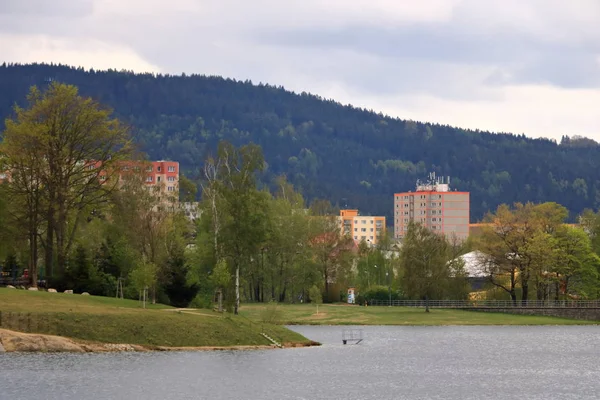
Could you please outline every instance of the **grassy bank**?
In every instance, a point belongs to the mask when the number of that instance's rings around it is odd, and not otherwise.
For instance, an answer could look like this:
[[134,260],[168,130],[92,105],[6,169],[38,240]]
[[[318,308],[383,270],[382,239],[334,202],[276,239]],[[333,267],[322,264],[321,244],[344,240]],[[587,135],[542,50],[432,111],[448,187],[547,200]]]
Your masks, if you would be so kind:
[[260,345],[270,345],[269,341],[259,334],[263,331],[279,342],[308,343],[306,338],[281,326],[256,322],[243,316],[224,315],[207,310],[179,310],[163,305],[150,305],[144,310],[138,301],[92,296],[70,295],[58,293],[35,292],[0,288],[0,310],[1,314],[0,327],[17,331],[64,336],[87,341],[136,344],[148,346],[168,346],[179,347]]
[[366,307],[337,304],[319,305],[319,314],[316,314],[316,306],[308,304],[300,305],[277,305],[274,312],[273,306],[253,304],[242,306],[241,314],[257,321],[268,309],[270,314],[274,315],[273,322],[277,321],[282,324],[291,325],[428,325],[574,325],[595,324],[594,322],[541,316],[528,316],[505,314],[443,309],[431,309],[431,313],[425,313],[423,309],[400,307],[384,307],[378,306]]

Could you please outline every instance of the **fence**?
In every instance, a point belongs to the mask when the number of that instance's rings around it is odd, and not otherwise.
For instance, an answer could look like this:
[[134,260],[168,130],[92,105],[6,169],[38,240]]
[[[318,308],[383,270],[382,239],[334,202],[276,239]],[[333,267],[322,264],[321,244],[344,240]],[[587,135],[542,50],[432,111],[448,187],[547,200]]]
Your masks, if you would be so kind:
[[518,300],[514,302],[510,300],[431,300],[427,301],[423,300],[388,300],[377,300],[373,299],[368,302],[368,306],[393,306],[408,307],[425,308],[427,304],[431,308],[479,309],[488,308],[600,308],[600,300],[530,300],[524,301]]

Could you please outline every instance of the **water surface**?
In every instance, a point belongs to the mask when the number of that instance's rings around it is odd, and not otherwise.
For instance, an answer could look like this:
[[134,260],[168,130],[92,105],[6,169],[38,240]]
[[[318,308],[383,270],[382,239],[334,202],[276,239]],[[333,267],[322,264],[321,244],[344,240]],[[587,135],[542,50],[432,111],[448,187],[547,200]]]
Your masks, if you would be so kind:
[[360,345],[342,345],[342,327],[295,326],[295,330],[309,338],[324,343],[321,347],[274,350],[194,352],[82,354],[0,354],[0,399],[82,399],[90,400],[111,399],[446,399],[600,399],[599,326],[482,327],[362,327],[365,339]]

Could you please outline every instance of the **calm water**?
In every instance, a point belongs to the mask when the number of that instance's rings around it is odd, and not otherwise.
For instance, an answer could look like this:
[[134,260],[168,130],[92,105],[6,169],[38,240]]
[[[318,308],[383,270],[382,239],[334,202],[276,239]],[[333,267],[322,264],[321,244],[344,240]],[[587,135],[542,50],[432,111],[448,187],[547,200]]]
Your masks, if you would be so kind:
[[600,399],[600,327],[589,326],[571,327],[363,327],[365,342],[359,345],[341,345],[341,327],[293,327],[311,339],[325,343],[322,347],[295,349],[254,351],[88,354],[0,354],[0,399],[84,399],[88,400],[113,399],[394,399]]

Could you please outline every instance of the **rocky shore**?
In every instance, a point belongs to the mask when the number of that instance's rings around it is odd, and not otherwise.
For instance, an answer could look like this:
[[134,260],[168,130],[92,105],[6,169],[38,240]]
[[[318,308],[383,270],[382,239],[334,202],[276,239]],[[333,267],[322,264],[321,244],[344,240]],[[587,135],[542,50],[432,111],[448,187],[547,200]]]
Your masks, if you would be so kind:
[[[131,351],[136,352],[159,351],[200,351],[233,350],[247,350],[270,349],[277,348],[273,345],[222,346],[180,347],[158,346],[148,346],[125,344],[97,343],[79,341],[65,337],[59,336],[40,334],[31,334],[3,329],[0,329],[0,352],[73,352],[78,353],[101,352],[116,352]],[[316,341],[307,343],[283,343],[283,347],[305,347],[319,345]]]

